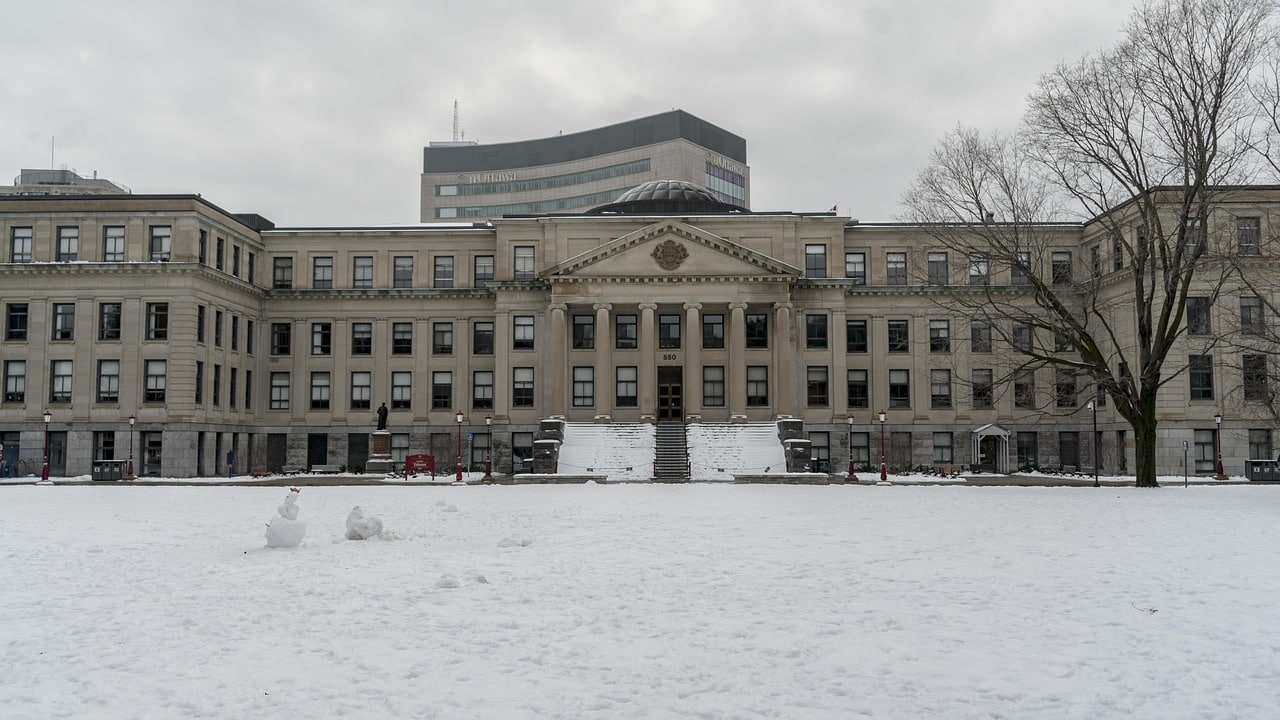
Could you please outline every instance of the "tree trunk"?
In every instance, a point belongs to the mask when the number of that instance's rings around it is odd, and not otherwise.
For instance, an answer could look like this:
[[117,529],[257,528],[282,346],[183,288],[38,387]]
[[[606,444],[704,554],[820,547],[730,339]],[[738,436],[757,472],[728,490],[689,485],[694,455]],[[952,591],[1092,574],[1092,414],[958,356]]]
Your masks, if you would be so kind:
[[1145,394],[1139,401],[1141,411],[1136,423],[1131,421],[1135,436],[1136,487],[1159,487],[1156,470],[1157,421],[1155,407],[1155,392]]

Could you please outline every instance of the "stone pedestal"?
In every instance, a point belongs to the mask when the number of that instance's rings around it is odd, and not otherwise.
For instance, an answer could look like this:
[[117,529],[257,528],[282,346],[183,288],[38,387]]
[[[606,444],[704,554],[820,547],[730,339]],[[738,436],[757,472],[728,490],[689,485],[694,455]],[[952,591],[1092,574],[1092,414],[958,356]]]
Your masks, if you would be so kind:
[[370,454],[365,466],[366,472],[392,472],[394,467],[390,452],[390,432],[385,430],[378,430],[370,434]]

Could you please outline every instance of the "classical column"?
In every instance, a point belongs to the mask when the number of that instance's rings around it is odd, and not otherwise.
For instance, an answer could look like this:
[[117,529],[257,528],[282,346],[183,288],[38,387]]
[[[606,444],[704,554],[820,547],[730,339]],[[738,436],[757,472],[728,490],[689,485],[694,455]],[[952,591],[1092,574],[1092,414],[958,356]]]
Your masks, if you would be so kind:
[[548,415],[565,416],[566,376],[568,370],[566,366],[566,305],[558,303],[550,305],[551,314],[550,329],[550,345],[544,374],[547,383]]
[[748,305],[744,302],[734,302],[729,305],[731,311],[728,342],[729,365],[727,369],[726,385],[725,389],[730,415],[744,415],[746,411],[745,310]]
[[701,415],[702,395],[702,337],[700,315],[702,303],[685,303],[687,348],[685,352],[684,374],[683,379],[684,415]]
[[606,303],[598,303],[593,306],[595,313],[594,341],[595,363],[595,405],[597,414],[609,414],[613,404],[615,382],[613,373],[612,336],[610,332],[610,315],[611,305]]
[[655,312],[658,306],[653,303],[640,303],[639,307],[641,311],[639,346],[640,361],[638,377],[639,407],[642,419],[646,417],[656,420],[657,414],[657,403],[656,392],[657,354],[655,324]]
[[802,380],[797,377],[797,369],[793,366],[796,352],[792,327],[792,304],[788,302],[779,302],[774,304],[776,323],[776,330],[773,337],[772,347],[773,367],[771,380],[776,398],[772,404],[775,410],[775,415],[784,415],[798,416],[794,402],[795,386]]

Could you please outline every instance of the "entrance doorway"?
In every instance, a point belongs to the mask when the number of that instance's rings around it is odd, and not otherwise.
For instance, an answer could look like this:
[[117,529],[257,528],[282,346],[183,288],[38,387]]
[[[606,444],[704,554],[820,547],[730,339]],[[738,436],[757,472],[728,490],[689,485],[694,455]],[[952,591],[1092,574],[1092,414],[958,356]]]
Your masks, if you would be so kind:
[[664,366],[658,368],[658,397],[657,420],[662,421],[683,421],[682,375],[683,368],[679,366]]

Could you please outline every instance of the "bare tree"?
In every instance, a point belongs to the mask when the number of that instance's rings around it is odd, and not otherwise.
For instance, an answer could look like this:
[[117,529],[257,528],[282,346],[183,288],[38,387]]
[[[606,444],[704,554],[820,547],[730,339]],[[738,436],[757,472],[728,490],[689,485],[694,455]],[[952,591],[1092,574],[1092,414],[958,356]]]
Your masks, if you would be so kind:
[[[1250,80],[1273,50],[1272,0],[1171,0],[1145,3],[1134,11],[1119,46],[1060,67],[1042,77],[1030,100],[1024,128],[1016,136],[986,136],[960,128],[943,139],[905,198],[908,219],[925,224],[936,240],[980,265],[1008,272],[1008,286],[982,280],[981,266],[970,269],[971,284],[948,298],[991,323],[1018,353],[1015,370],[1047,366],[1060,370],[1055,405],[1074,407],[1063,395],[1080,377],[1107,395],[1134,432],[1137,485],[1156,486],[1157,395],[1185,366],[1169,365],[1171,349],[1183,334],[1188,295],[1215,298],[1226,274],[1206,231],[1211,214],[1233,186],[1249,180],[1256,169],[1262,123]],[[1092,252],[1088,273],[1075,256],[1062,256],[1079,248]],[[1071,231],[1052,221],[1074,219]]]

